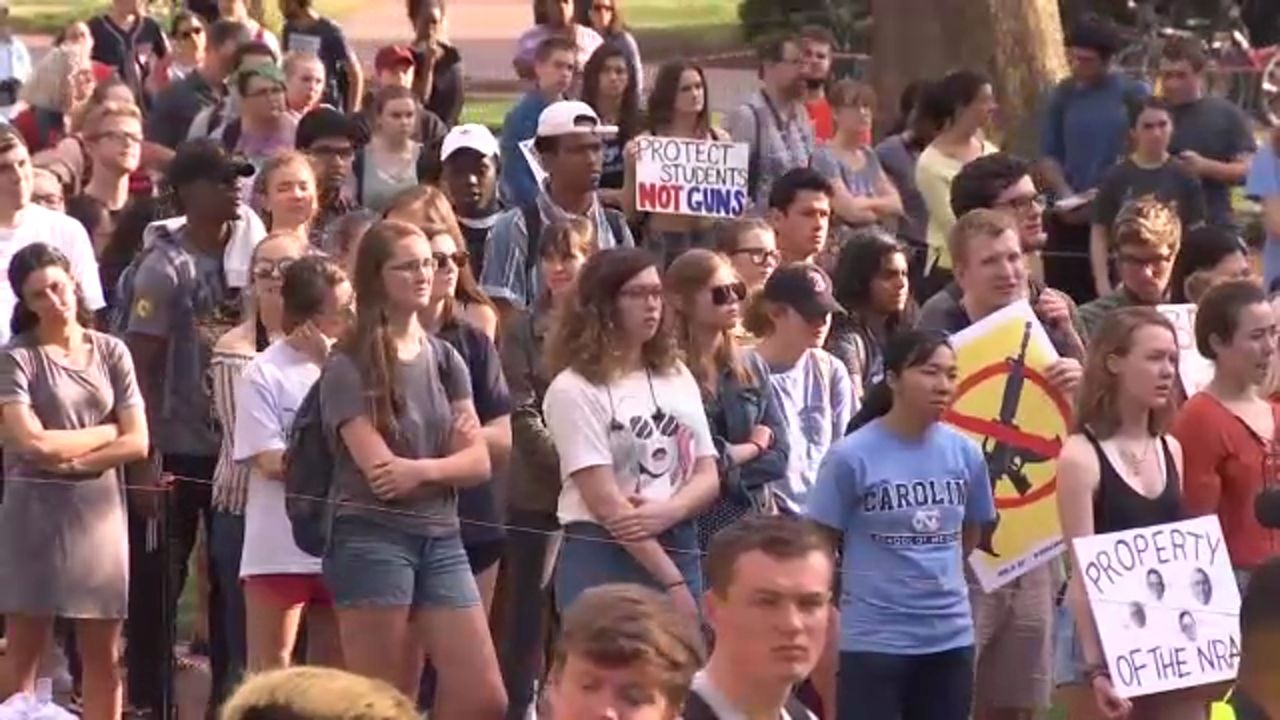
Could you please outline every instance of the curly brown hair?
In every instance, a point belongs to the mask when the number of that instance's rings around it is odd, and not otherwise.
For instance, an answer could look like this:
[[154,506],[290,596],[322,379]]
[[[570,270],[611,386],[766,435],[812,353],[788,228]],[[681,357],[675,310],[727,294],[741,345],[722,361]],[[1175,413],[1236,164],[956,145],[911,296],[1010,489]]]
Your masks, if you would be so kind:
[[1183,230],[1176,203],[1163,202],[1153,195],[1144,195],[1126,202],[1121,208],[1114,222],[1110,251],[1114,252],[1122,247],[1131,245],[1144,246],[1159,250],[1167,250],[1172,257],[1179,251]]
[[[560,308],[546,345],[546,360],[550,375],[554,376],[566,369],[572,369],[593,384],[605,384],[621,373],[621,355],[617,352],[616,306],[621,288],[639,273],[658,266],[655,258],[649,252],[635,248],[615,248],[598,252],[590,257],[581,269],[571,298]],[[642,361],[646,369],[662,374],[670,373],[678,365],[678,351],[670,326],[669,318],[665,312],[656,334],[642,346]]]

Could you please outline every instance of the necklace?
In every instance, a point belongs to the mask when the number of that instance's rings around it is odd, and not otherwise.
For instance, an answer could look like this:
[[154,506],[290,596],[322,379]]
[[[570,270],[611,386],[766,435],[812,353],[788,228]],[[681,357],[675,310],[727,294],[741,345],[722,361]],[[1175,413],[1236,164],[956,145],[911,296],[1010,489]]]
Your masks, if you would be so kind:
[[1117,443],[1117,449],[1121,459],[1132,476],[1136,476],[1140,475],[1142,469],[1152,448],[1154,447],[1155,443],[1153,438],[1148,438],[1144,444],[1141,454],[1138,453]]

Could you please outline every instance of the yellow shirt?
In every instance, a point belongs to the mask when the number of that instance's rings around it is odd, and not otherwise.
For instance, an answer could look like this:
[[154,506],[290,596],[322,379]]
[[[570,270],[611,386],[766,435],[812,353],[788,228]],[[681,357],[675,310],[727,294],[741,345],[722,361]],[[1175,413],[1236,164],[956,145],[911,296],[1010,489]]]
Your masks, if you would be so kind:
[[[931,144],[920,155],[916,168],[916,182],[929,214],[927,233],[927,243],[929,251],[928,270],[936,266],[950,271],[952,262],[946,240],[956,220],[951,207],[950,192],[952,181],[962,168],[964,163],[942,153]],[[999,148],[983,139],[981,156],[999,152]]]

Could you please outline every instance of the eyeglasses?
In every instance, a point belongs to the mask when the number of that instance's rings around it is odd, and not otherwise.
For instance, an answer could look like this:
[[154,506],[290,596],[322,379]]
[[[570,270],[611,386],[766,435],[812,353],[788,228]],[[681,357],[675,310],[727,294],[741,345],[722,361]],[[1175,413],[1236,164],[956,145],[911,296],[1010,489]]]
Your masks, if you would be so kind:
[[743,254],[747,254],[751,263],[757,266],[764,266],[771,261],[776,265],[780,260],[780,253],[776,250],[761,248],[741,248],[733,251],[729,254],[732,256]]
[[1025,196],[1017,197],[998,203],[998,206],[1008,208],[1021,213],[1036,210],[1042,210],[1048,205],[1048,199],[1045,193]]
[[260,280],[265,280],[277,277],[282,277],[285,272],[296,260],[296,258],[282,258],[277,260],[260,260],[255,263],[252,269],[252,274],[255,279]]
[[442,253],[433,253],[432,257],[436,265],[437,269],[442,269],[448,264],[460,269],[469,263],[469,252],[460,250],[452,254]]
[[747,295],[747,289],[745,283],[738,281],[736,282],[710,287],[710,296],[713,304],[717,306],[723,306],[744,300]]
[[1126,253],[1118,253],[1117,259],[1120,263],[1140,268],[1155,268],[1169,264],[1173,261],[1173,255],[1169,254],[1141,257]]
[[619,295],[624,299],[637,300],[656,300],[660,301],[663,297],[664,293],[663,289],[661,285],[645,285],[647,286],[624,287],[619,291]]
[[327,146],[313,146],[307,152],[316,156],[343,159],[349,159],[354,157],[355,151],[354,147],[350,146],[339,147]]
[[262,88],[245,94],[245,98],[257,98],[279,96],[285,95],[286,91],[284,87],[279,85]]
[[410,260],[394,265],[387,266],[387,269],[397,272],[407,274],[414,274],[418,272],[431,273],[437,269],[437,260],[433,257]]
[[102,131],[91,136],[91,140],[101,140],[105,139],[122,144],[131,144],[136,145],[142,143],[143,138],[140,134],[128,133],[121,131]]

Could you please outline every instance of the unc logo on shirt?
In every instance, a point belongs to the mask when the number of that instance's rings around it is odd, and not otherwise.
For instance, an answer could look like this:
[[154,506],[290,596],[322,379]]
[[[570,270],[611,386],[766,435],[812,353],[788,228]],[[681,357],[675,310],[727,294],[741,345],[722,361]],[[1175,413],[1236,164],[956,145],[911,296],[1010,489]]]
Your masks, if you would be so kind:
[[912,519],[912,526],[917,533],[935,533],[941,528],[941,516],[939,510],[935,509],[922,509],[916,511]]
[[885,545],[898,546],[942,546],[958,543],[968,489],[967,481],[956,479],[929,478],[917,480],[883,480],[870,487],[863,495],[863,510],[873,519],[875,531],[870,533],[871,540]]

